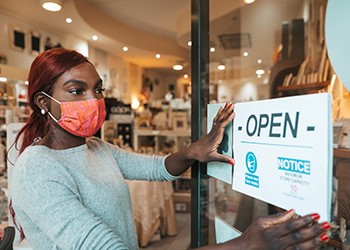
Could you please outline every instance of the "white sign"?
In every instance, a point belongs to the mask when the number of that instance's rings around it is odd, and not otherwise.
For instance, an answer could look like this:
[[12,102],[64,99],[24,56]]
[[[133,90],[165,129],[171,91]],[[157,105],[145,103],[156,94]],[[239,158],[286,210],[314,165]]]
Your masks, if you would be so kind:
[[[207,174],[218,179],[223,181],[231,185],[232,185],[232,173],[233,169],[232,165],[227,163],[221,162],[207,162]],[[233,122],[231,121],[225,128],[223,139],[218,148],[218,152],[221,154],[226,155],[233,158],[233,149],[232,151],[233,139],[232,137],[233,133]],[[225,102],[220,104],[209,104],[208,107],[207,129],[207,133],[209,133],[212,127],[213,120],[217,114],[220,107],[225,107]]]
[[332,139],[331,96],[327,93],[298,96],[244,103],[236,103],[235,108],[234,133],[233,146],[235,162],[235,168],[233,178],[233,189],[285,209],[294,208],[298,214],[303,215],[310,213],[319,213],[322,220],[330,221],[332,166]]

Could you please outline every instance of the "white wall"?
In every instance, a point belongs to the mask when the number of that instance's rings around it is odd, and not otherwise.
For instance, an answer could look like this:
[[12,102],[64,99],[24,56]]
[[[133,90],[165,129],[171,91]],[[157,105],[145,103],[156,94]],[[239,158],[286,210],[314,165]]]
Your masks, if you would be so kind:
[[129,63],[118,57],[108,54],[107,57],[108,72],[107,73],[107,80],[106,85],[111,91],[112,96],[126,103],[130,103],[131,99],[131,94],[129,86],[129,73],[128,75],[129,67]]
[[[44,45],[45,39],[49,36],[54,43],[60,42],[62,45],[64,42],[64,38],[57,35],[38,28],[34,26],[18,20],[12,17],[0,13],[0,53],[6,56],[8,65],[16,67],[25,69],[29,69],[30,65],[35,57],[36,55],[31,52],[30,47],[30,35],[32,31],[38,32],[41,36],[41,50],[44,51]],[[20,51],[11,47],[11,35],[13,28],[19,29],[25,33],[25,49],[22,51]]]

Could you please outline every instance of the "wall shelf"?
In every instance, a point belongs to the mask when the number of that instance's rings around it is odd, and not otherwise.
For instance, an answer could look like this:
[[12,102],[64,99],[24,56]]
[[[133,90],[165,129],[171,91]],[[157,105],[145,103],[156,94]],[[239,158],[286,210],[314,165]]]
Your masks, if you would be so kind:
[[330,83],[329,79],[328,81],[314,83],[308,84],[297,85],[281,86],[277,87],[277,91],[286,95],[305,94],[323,89],[327,87]]
[[350,159],[350,149],[342,148],[335,148],[333,152],[334,157],[339,158],[341,158]]

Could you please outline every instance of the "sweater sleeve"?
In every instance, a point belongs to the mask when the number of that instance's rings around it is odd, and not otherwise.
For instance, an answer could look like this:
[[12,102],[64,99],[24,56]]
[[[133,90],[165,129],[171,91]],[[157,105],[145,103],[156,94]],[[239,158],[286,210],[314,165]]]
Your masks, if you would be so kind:
[[168,181],[175,180],[179,176],[174,176],[170,174],[167,170],[165,166],[165,160],[167,156],[145,155],[127,151],[119,148],[119,147],[109,144],[107,145],[112,151],[113,154],[124,177],[124,178],[132,180],[137,180],[160,181]]
[[[34,159],[25,159],[21,158],[16,166],[11,187],[11,194],[16,215],[26,233],[26,224],[21,222],[32,221],[36,226],[38,231],[44,232],[47,239],[55,244],[58,248],[63,249],[128,249],[127,244],[120,235],[113,231],[104,223],[87,209],[82,202],[78,194],[79,187],[76,185],[72,176],[61,167],[57,161],[44,162],[38,158]],[[33,245],[33,249],[41,249],[45,246],[38,246]],[[29,242],[38,242],[29,238]]]

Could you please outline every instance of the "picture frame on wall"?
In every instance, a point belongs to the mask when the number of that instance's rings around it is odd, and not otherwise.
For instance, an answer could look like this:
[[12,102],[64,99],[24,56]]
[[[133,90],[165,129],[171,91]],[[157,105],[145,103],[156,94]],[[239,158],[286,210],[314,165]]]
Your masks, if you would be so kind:
[[16,50],[20,51],[24,51],[26,46],[26,35],[23,29],[18,26],[12,26],[10,34],[10,47]]
[[31,37],[30,38],[31,47],[30,48],[32,54],[36,54],[35,55],[40,53],[41,43],[41,35],[40,33],[35,31],[31,31],[30,34]]
[[172,129],[175,131],[184,131],[188,130],[187,118],[187,114],[184,112],[174,112],[171,114],[172,120]]

